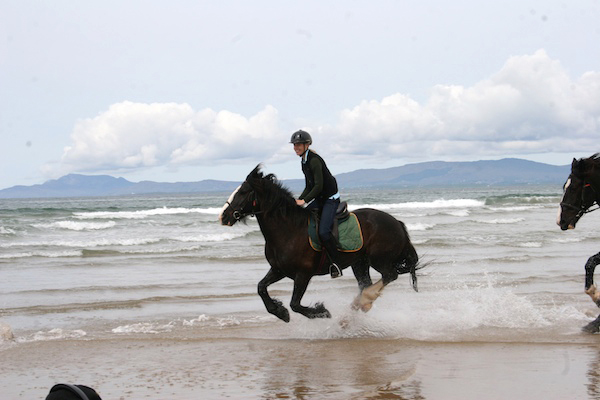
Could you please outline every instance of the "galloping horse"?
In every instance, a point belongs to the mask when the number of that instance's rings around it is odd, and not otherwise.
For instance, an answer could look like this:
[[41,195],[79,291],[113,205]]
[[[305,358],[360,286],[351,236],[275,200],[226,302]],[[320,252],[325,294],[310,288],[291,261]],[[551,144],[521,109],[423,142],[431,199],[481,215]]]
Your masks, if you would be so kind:
[[[255,215],[265,239],[265,254],[271,268],[258,285],[258,293],[262,299],[268,312],[286,322],[290,320],[289,312],[279,300],[271,298],[267,290],[268,286],[286,277],[295,281],[290,306],[292,310],[310,318],[330,318],[331,314],[321,302],[312,307],[301,306],[301,301],[312,276],[328,274],[321,266],[323,261],[321,252],[313,250],[309,242],[308,231],[309,211],[297,205],[291,193],[277,181],[273,173],[265,176],[258,165],[248,176],[241,186],[234,191],[224,206],[220,218],[221,224],[231,226],[250,215]],[[416,268],[419,260],[404,224],[388,214],[374,209],[359,209],[354,212],[361,226],[364,243],[359,251],[348,253],[340,253],[341,268],[351,266],[358,283],[360,293],[353,302],[353,308],[367,312],[386,285],[397,279],[399,274],[411,273],[413,290],[417,290]],[[369,271],[370,266],[382,275],[382,279],[373,285]]]
[[[576,224],[583,215],[598,208],[590,209],[595,203],[600,205],[600,153],[597,153],[588,158],[574,159],[571,167],[571,172],[563,188],[564,192],[560,205],[560,211],[557,222],[562,230],[575,229]],[[597,265],[600,264],[600,252],[588,258],[585,267],[585,291],[600,308],[600,291],[598,291],[594,282],[594,272]],[[592,333],[600,331],[600,315],[598,318],[587,325],[583,328],[584,331]]]

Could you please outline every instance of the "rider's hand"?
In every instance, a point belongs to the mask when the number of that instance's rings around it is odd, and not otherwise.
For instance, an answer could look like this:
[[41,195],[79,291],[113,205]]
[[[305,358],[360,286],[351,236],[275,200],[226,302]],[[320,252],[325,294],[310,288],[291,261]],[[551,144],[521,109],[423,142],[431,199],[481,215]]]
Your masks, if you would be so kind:
[[296,202],[297,205],[299,206],[303,206],[307,203],[305,201],[301,199],[297,199]]

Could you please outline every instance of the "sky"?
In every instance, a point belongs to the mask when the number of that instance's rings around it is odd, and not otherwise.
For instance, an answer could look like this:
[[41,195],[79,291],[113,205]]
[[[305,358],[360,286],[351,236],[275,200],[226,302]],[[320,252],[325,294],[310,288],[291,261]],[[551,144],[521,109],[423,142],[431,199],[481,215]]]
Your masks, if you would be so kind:
[[240,181],[259,163],[282,179],[301,178],[300,163],[288,140],[298,128],[312,133],[314,149],[323,156],[333,174],[365,168],[384,168],[428,161],[470,161],[516,157],[562,166],[600,150],[600,0],[453,0],[302,1],[182,0],[1,0],[0,11],[0,189],[18,185],[34,185],[72,173],[91,175],[106,174],[135,181],[185,182],[209,179]]

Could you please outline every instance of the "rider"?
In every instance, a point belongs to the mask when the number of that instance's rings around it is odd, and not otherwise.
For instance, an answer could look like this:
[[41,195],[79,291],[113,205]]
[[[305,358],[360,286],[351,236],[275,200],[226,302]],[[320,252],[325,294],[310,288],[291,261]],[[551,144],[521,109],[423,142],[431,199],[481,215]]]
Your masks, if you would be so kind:
[[336,241],[332,234],[333,223],[340,199],[336,180],[329,170],[323,158],[308,148],[312,143],[312,138],[308,132],[300,130],[292,135],[290,143],[294,144],[294,151],[302,160],[301,165],[305,178],[306,187],[295,203],[308,209],[316,208],[320,209],[319,235],[330,261],[330,274],[333,279],[343,275],[337,261],[338,255]]

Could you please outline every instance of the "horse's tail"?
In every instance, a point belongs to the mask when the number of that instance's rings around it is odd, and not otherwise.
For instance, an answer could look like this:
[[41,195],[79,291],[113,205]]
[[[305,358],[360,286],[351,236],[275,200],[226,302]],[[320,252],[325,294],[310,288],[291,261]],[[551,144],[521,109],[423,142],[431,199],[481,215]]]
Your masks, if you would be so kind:
[[398,220],[402,227],[404,231],[406,238],[407,243],[406,243],[402,253],[402,263],[398,264],[397,269],[398,274],[410,273],[411,275],[412,286],[414,290],[418,292],[417,279],[416,271],[426,266],[419,263],[419,258],[415,248],[412,244],[407,230],[405,225],[402,221]]

